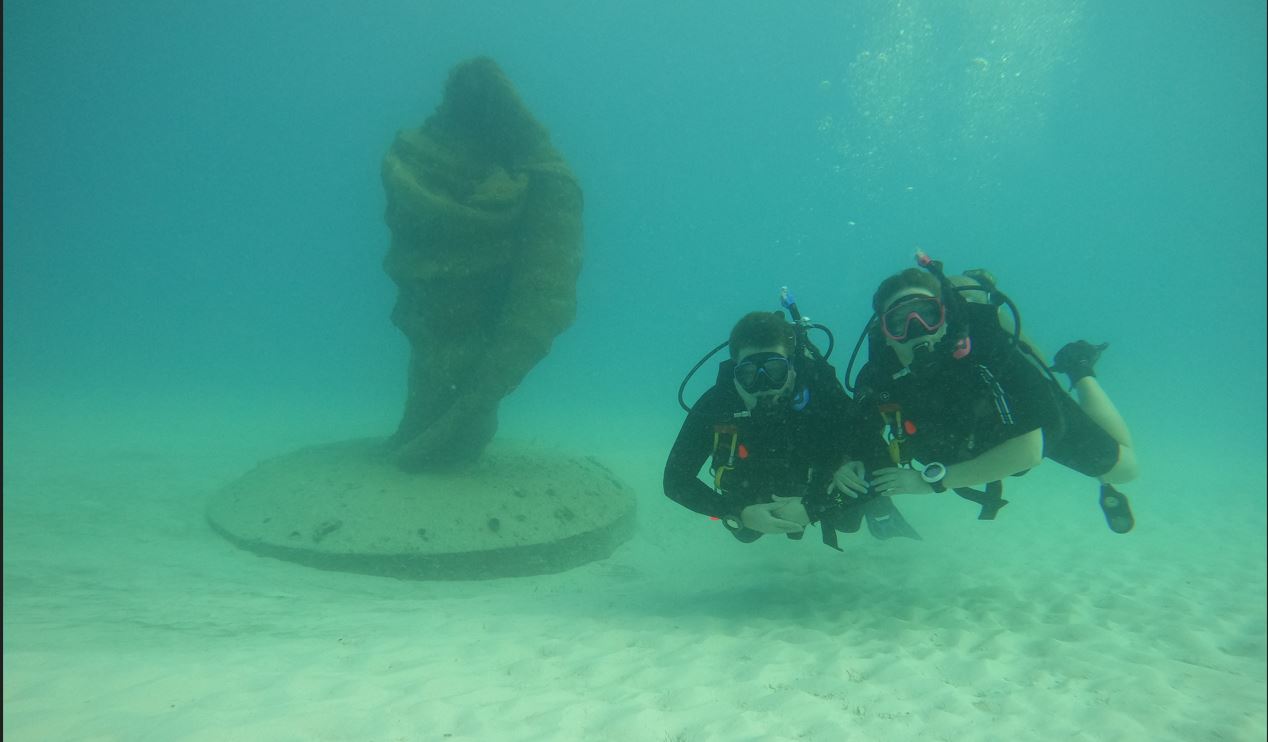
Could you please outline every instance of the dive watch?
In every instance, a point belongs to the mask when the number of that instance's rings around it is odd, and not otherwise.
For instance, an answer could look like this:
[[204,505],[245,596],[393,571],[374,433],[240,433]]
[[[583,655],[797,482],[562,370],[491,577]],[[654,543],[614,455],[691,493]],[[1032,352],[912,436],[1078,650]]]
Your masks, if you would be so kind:
[[931,485],[934,493],[940,493],[944,492],[948,489],[943,482],[947,472],[947,467],[940,463],[934,462],[925,466],[921,473],[922,480]]

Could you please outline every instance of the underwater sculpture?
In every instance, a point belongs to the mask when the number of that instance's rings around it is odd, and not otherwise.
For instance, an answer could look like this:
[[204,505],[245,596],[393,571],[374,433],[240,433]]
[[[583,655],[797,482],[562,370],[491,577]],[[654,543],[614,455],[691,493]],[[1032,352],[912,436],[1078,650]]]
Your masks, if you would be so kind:
[[442,103],[420,128],[401,132],[382,163],[391,245],[384,263],[399,291],[392,319],[412,343],[406,408],[394,437],[327,442],[267,459],[216,492],[208,502],[207,523],[230,542],[257,554],[320,568],[407,579],[444,580],[490,579],[557,572],[610,556],[634,531],[635,493],[595,457],[494,438],[499,403],[548,352],[555,336],[574,321],[582,245],[582,196],[575,177],[492,60],[478,59],[457,65],[449,75]]
[[554,337],[574,321],[582,248],[582,193],[572,172],[497,65],[486,57],[456,65],[449,76],[441,104],[420,128],[400,132],[382,164],[382,177],[387,196],[386,220],[391,232],[391,245],[384,264],[399,291],[392,319],[412,343],[404,414],[389,444],[399,466],[424,470],[476,460],[496,432],[498,404],[549,351]]

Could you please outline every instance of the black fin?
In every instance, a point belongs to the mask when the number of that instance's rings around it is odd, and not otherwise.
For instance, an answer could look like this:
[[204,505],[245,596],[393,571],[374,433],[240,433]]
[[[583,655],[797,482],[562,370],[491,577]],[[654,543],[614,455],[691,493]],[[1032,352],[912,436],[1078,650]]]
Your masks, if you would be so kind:
[[881,496],[875,498],[866,504],[864,511],[868,529],[873,537],[882,540],[898,537],[910,538],[916,540],[924,540],[906,520],[890,498]]
[[1109,528],[1116,533],[1125,534],[1132,530],[1135,523],[1128,499],[1125,494],[1121,493],[1110,484],[1101,484],[1099,502]]

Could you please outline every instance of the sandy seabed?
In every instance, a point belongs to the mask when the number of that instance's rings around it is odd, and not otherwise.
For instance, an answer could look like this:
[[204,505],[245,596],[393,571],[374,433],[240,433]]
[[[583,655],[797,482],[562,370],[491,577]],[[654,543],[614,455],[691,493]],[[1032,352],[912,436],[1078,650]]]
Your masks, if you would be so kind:
[[1168,458],[1154,454],[1158,467],[1131,488],[1140,526],[1126,537],[1105,528],[1090,483],[1051,465],[1009,486],[1012,503],[993,524],[975,521],[973,505],[953,499],[901,498],[900,506],[926,539],[877,541],[863,533],[845,536],[838,554],[809,537],[799,542],[770,537],[751,545],[737,544],[719,525],[666,502],[660,491],[661,466],[673,429],[654,441],[599,441],[593,451],[640,493],[639,533],[610,559],[556,575],[481,582],[411,582],[315,570],[242,552],[212,533],[201,516],[207,496],[257,461],[314,439],[279,440],[195,434],[138,442],[94,434],[75,441],[11,420],[6,412],[4,460],[4,734],[7,740],[375,740],[647,740],[1263,740],[1265,736],[1265,555],[1262,459],[1239,480],[1207,482],[1198,494],[1167,473]]

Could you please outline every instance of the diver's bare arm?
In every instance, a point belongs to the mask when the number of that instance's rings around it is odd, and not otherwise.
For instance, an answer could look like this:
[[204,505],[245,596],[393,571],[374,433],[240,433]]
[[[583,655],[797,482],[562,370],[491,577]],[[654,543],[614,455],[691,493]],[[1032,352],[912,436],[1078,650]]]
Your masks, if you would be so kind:
[[969,460],[948,466],[943,483],[949,489],[977,485],[1001,479],[1036,466],[1043,460],[1043,429],[1037,429],[1006,441]]

